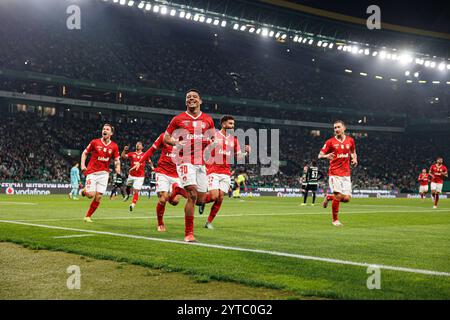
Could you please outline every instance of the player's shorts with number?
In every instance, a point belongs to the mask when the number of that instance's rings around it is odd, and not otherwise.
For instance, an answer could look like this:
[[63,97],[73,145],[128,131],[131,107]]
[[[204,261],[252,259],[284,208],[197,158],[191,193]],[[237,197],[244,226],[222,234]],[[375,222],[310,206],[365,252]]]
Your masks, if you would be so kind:
[[212,173],[208,175],[207,174],[208,184],[208,191],[213,190],[220,190],[226,193],[228,192],[231,184],[231,180],[230,176],[225,174],[220,174]]
[[332,193],[336,192],[340,193],[344,195],[351,195],[352,191],[352,186],[350,176],[329,176],[329,186],[331,190]]
[[207,180],[206,169],[204,165],[195,165],[188,163],[177,165],[177,169],[179,177],[181,181],[182,187],[193,185],[197,187],[198,192],[207,192]]
[[420,185],[419,189],[419,193],[427,193],[428,191],[428,185]]
[[134,188],[132,189],[141,190],[144,182],[145,177],[135,177],[131,175],[129,175],[127,179],[126,185],[128,186],[132,186]]
[[109,173],[107,172],[97,172],[89,174],[88,174],[86,178],[86,191],[90,193],[92,192],[96,192],[104,194],[106,191],[109,178]]
[[155,174],[156,184],[156,193],[163,192],[170,192],[172,184],[176,183],[181,186],[180,178],[176,177],[172,177],[161,173],[157,173]]
[[430,186],[432,191],[435,190],[435,191],[441,193],[442,191],[443,185],[444,184],[440,183],[431,182],[431,185]]

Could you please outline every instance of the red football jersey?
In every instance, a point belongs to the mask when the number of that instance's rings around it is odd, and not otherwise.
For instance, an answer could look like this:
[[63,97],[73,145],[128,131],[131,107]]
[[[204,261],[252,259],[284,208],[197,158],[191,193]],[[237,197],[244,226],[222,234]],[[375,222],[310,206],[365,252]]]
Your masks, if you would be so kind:
[[231,165],[234,155],[238,155],[241,151],[239,143],[237,137],[229,134],[226,137],[220,130],[215,133],[214,142],[218,144],[216,146],[211,152],[211,156],[207,162],[207,174],[211,174],[211,173],[231,175]]
[[[140,161],[143,157],[144,153],[142,151],[140,152],[130,152],[126,155],[127,157],[130,161],[130,165],[131,167],[133,166]],[[129,174],[134,177],[145,177],[145,162],[144,164],[140,166],[137,170],[130,170],[130,172]]]
[[182,150],[179,154],[182,158],[182,162],[190,163],[200,165],[204,164],[203,152],[208,143],[207,137],[205,136],[205,132],[211,129],[214,129],[214,122],[210,116],[201,112],[197,117],[194,117],[185,111],[172,119],[166,131],[167,133],[172,135],[177,129],[185,129],[178,132],[179,136],[174,138],[180,138],[180,140],[186,141],[189,146],[190,144],[190,151],[188,155],[184,155]]
[[157,139],[151,147],[157,149],[162,149],[161,152],[160,158],[159,158],[157,167],[154,171],[172,177],[178,177],[175,158],[177,154],[173,152],[173,146],[164,143],[164,134],[166,133],[162,133]]
[[429,177],[428,173],[421,173],[418,178],[418,180],[421,186],[427,186],[429,181]]
[[330,160],[330,164],[328,172],[328,176],[350,176],[350,164],[351,154],[355,152],[355,144],[354,139],[348,136],[345,136],[344,140],[340,141],[335,137],[328,139],[321,150],[325,154],[333,153],[334,157]]
[[90,143],[85,150],[88,153],[92,153],[89,163],[87,167],[86,175],[89,174],[99,172],[110,172],[109,168],[111,159],[119,159],[119,148],[115,142],[111,141],[107,144],[104,143],[102,139],[93,139]]
[[429,173],[432,177],[432,178],[431,182],[441,184],[443,183],[444,173],[445,175],[448,171],[445,165],[442,165],[438,167],[436,164],[433,164],[430,169],[429,172]]

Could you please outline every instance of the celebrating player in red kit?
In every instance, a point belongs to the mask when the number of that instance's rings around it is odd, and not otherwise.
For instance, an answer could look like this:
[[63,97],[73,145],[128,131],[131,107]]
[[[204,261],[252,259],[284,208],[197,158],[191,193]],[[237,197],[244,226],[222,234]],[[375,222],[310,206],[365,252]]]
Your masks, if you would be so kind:
[[238,159],[246,156],[250,151],[250,146],[245,146],[245,153],[242,153],[237,137],[234,136],[234,132],[235,121],[233,117],[228,115],[222,117],[220,121],[222,129],[216,132],[214,140],[215,147],[211,151],[211,155],[207,162],[208,192],[205,197],[204,202],[200,207],[200,214],[202,214],[206,203],[214,202],[204,228],[213,229],[212,222],[220,209],[224,196],[229,190],[231,183],[231,172],[230,168],[235,154]]
[[179,186],[181,183],[179,179],[175,162],[173,160],[176,155],[173,151],[173,147],[163,142],[165,133],[161,133],[151,147],[151,148],[146,151],[139,163],[135,164],[132,169],[138,168],[141,166],[145,166],[145,162],[150,158],[156,150],[161,149],[161,154],[158,162],[157,167],[154,171],[156,174],[156,191],[158,198],[156,209],[158,224],[157,230],[160,232],[166,231],[165,225],[163,219],[166,203],[168,202],[172,205],[177,205],[179,201],[180,195],[187,199],[187,192]]
[[432,197],[434,202],[433,209],[436,209],[439,199],[439,194],[442,192],[443,182],[444,177],[448,177],[448,171],[445,165],[443,165],[443,158],[439,156],[436,160],[436,163],[432,165],[429,171],[430,176],[432,177],[431,184],[431,189]]
[[326,195],[322,207],[327,208],[328,201],[332,201],[332,224],[335,226],[340,226],[344,225],[338,219],[339,206],[340,202],[349,202],[351,198],[352,188],[350,174],[350,161],[353,166],[357,166],[357,159],[355,143],[353,138],[345,135],[346,126],[342,120],[338,120],[334,122],[334,130],[335,136],[327,140],[320,152],[318,158],[330,159],[330,164],[328,172],[329,178],[329,186],[333,195]]
[[[114,127],[109,124],[104,124],[102,131],[102,138],[92,140],[82,154],[81,159],[81,170],[86,177],[86,185],[82,192],[82,195],[93,199],[84,219],[85,222],[92,222],[91,217],[100,204],[101,197],[105,192],[107,187],[109,176],[109,169],[110,161],[114,160],[115,171],[119,176],[121,172],[120,162],[119,149],[115,142],[111,141],[111,137],[114,132]],[[89,153],[92,153],[88,166],[85,165],[86,160]]]
[[[129,211],[132,212],[138,200],[139,196],[139,192],[143,185],[145,177],[145,164],[136,169],[130,169],[126,184],[127,188],[126,190],[127,196],[124,201],[128,200],[129,196],[131,192],[131,187],[133,190],[133,195],[132,202],[129,207]],[[125,146],[123,151],[121,155],[122,159],[129,159],[130,163],[130,167],[132,167],[141,160],[144,154],[142,150],[143,150],[143,145],[140,141],[136,143],[136,151],[127,153],[129,147]]]
[[429,175],[426,170],[427,169],[423,169],[421,173],[422,174],[419,174],[418,180],[420,185],[419,189],[419,193],[421,197],[421,199],[425,199],[423,198],[426,197],[426,193],[428,192],[428,189]]
[[181,151],[178,155],[181,161],[177,166],[178,174],[181,180],[182,187],[186,190],[188,195],[185,207],[185,241],[190,242],[195,241],[194,232],[194,217],[195,205],[197,201],[201,204],[207,188],[207,184],[206,169],[204,163],[204,151],[209,142],[208,135],[214,136],[214,124],[211,117],[201,112],[200,108],[202,103],[199,92],[193,89],[186,92],[186,102],[187,110],[172,119],[164,135],[164,142],[169,145],[176,147],[176,150]]

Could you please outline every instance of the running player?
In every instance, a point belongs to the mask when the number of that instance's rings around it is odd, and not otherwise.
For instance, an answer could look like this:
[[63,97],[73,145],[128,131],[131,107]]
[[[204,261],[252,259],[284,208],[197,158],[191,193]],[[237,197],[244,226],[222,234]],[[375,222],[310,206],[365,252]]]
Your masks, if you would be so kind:
[[444,177],[448,177],[448,171],[445,165],[443,165],[443,158],[439,156],[436,160],[436,163],[432,165],[429,171],[429,173],[432,178],[431,183],[431,190],[433,201],[434,202],[433,209],[436,209],[438,204],[439,199],[439,195],[442,191]]
[[341,119],[334,122],[334,130],[335,136],[326,141],[318,156],[319,159],[330,159],[330,164],[328,173],[329,177],[329,185],[333,195],[326,195],[323,203],[323,207],[326,208],[328,204],[328,201],[332,201],[332,224],[335,226],[344,226],[338,219],[339,206],[340,202],[349,202],[351,198],[352,188],[350,174],[350,162],[354,167],[358,164],[355,143],[353,138],[345,135],[346,128],[344,123]]
[[187,194],[185,190],[179,186],[181,182],[178,176],[177,168],[174,160],[176,156],[172,146],[164,143],[164,137],[165,133],[161,133],[150,148],[145,153],[139,163],[136,164],[132,169],[140,168],[138,166],[143,166],[148,158],[149,160],[156,150],[161,149],[161,154],[156,168],[154,169],[156,182],[156,191],[158,198],[158,202],[156,206],[156,211],[158,223],[157,231],[162,232],[166,231],[166,228],[163,219],[166,203],[168,202],[172,205],[177,205],[180,199],[180,195],[187,199]]
[[[127,201],[131,192],[131,188],[133,191],[133,195],[132,202],[129,207],[130,214],[132,212],[138,200],[140,191],[144,182],[145,176],[145,165],[141,165],[138,170],[130,169],[126,184],[127,188],[126,190],[127,196],[123,201]],[[125,146],[123,150],[121,155],[122,159],[129,159],[131,168],[134,164],[139,163],[143,156],[143,145],[140,141],[136,143],[136,151],[127,153],[129,148],[128,146]]]
[[185,241],[190,242],[195,241],[194,232],[194,218],[195,204],[197,203],[202,204],[207,187],[207,180],[203,154],[206,147],[210,142],[208,135],[213,137],[215,132],[213,120],[208,114],[202,113],[200,109],[202,102],[198,90],[191,89],[186,94],[186,111],[174,117],[170,123],[164,135],[164,142],[172,146],[176,146],[179,151],[181,148],[180,156],[181,163],[177,164],[177,171],[182,183],[182,187],[186,190],[188,195],[185,207]]
[[220,121],[221,125],[221,129],[216,132],[214,139],[214,149],[212,149],[210,157],[207,162],[208,192],[205,197],[204,202],[199,209],[199,213],[202,214],[206,203],[214,202],[204,228],[213,229],[212,222],[220,209],[225,193],[227,193],[231,184],[231,164],[233,161],[235,154],[238,159],[241,159],[247,155],[250,151],[250,146],[246,145],[244,154],[242,152],[238,140],[234,135],[235,120],[232,116],[228,115],[222,117]]
[[421,199],[424,199],[424,196],[425,198],[428,191],[428,189],[429,175],[426,170],[427,169],[423,169],[421,173],[422,174],[419,174],[418,180],[420,185],[419,189],[419,193],[421,197]]
[[[91,217],[99,205],[102,197],[106,190],[109,178],[110,168],[109,170],[110,161],[114,159],[114,165],[116,174],[121,175],[121,170],[119,149],[116,143],[111,140],[111,138],[114,133],[114,127],[109,124],[105,124],[102,129],[102,138],[92,140],[82,154],[81,159],[81,170],[86,177],[86,185],[82,192],[82,195],[93,199],[84,219],[85,222],[92,222]],[[87,157],[91,152],[91,156],[88,166],[85,165]]]
[[71,193],[69,193],[69,198],[73,200],[79,200],[78,196],[78,192],[80,184],[80,180],[81,180],[80,176],[79,163],[75,162],[70,172],[71,185],[72,187]]
[[322,178],[322,174],[319,171],[317,165],[317,161],[313,160],[307,170],[305,177],[304,183],[306,183],[305,191],[303,192],[303,196],[304,196],[302,205],[306,205],[307,203],[308,192],[311,191],[312,193],[312,206],[316,205],[315,204],[316,194],[318,186],[318,181]]

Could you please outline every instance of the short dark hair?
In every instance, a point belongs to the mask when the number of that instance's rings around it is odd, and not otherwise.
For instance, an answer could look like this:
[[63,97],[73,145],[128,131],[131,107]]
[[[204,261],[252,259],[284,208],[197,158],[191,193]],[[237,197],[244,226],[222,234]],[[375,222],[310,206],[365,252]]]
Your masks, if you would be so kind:
[[220,124],[229,120],[234,120],[234,117],[230,115],[226,115],[222,116],[220,120]]
[[316,160],[312,160],[311,162],[312,166],[315,166],[313,167],[317,166],[317,164]]
[[106,126],[109,126],[111,128],[111,132],[114,133],[114,128],[111,124],[107,123],[105,123],[102,128]]
[[443,160],[443,157],[442,156],[438,156],[436,159],[436,160],[441,159]]
[[200,91],[194,88],[193,88],[191,89],[190,89],[186,91],[186,95],[190,92],[196,92],[200,97]]
[[343,120],[335,120],[333,124],[340,123],[344,126],[345,126],[345,124]]

